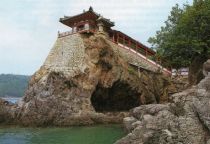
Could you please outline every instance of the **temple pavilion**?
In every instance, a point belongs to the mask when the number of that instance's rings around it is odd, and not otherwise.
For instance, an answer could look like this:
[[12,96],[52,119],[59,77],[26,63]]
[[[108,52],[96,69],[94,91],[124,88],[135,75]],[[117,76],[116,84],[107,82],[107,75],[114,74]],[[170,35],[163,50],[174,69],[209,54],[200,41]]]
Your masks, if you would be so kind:
[[71,31],[69,32],[60,33],[59,32],[58,37],[63,37],[72,34],[77,33],[98,34],[100,33],[105,35],[106,36],[115,43],[123,45],[130,48],[147,57],[151,57],[156,54],[155,53],[155,52],[149,48],[138,41],[125,34],[124,33],[117,30],[112,29],[112,28],[116,24],[109,19],[105,18],[101,15],[95,12],[91,6],[88,11],[83,11],[83,13],[77,15],[71,16],[64,16],[64,18],[60,18],[60,22],[65,25],[71,28]]

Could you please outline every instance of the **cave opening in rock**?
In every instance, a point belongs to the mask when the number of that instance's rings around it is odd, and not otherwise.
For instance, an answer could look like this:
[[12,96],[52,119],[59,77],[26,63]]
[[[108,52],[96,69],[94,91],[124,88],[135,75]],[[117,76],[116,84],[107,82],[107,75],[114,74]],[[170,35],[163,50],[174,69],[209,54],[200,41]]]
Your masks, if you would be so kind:
[[127,111],[131,109],[140,105],[140,93],[139,93],[135,90],[132,89],[127,83],[118,81],[114,83],[112,87],[108,88],[106,88],[102,87],[99,83],[97,86],[91,97],[91,102],[93,106],[97,112],[114,112]]

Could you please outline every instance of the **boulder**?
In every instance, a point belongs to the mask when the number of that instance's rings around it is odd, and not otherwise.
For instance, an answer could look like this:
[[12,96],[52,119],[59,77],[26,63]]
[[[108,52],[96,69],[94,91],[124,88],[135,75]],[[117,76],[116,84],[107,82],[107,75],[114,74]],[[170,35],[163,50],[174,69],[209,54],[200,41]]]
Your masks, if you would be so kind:
[[0,100],[0,123],[7,124],[13,124],[15,120],[16,114],[18,110],[16,106],[16,105],[13,104],[8,101],[1,99]]
[[[139,107],[132,109],[130,115],[138,121],[140,121],[140,125],[137,125],[128,135],[121,139],[116,142],[116,144],[204,144],[209,143],[210,131],[210,74],[206,78],[201,81],[198,85],[188,89],[182,92],[172,95],[170,99],[171,103],[163,104],[155,104],[143,105]],[[133,125],[131,123],[130,126],[126,125],[125,128],[129,128]]]
[[210,72],[210,59],[208,59],[203,65],[203,72],[204,76],[207,76]]

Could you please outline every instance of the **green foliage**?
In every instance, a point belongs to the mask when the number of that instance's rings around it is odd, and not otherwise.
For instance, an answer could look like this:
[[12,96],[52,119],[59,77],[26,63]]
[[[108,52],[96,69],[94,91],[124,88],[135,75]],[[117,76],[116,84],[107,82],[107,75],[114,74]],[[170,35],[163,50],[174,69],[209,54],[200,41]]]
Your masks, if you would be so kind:
[[17,75],[5,74],[1,74],[0,77],[0,97],[4,97],[9,96],[19,97],[23,96],[25,90],[26,90],[28,83],[30,77],[29,76]]
[[179,68],[185,66],[189,66],[197,55],[207,57],[210,52],[210,0],[195,0],[192,6],[188,5],[184,5],[182,9],[177,5],[173,7],[170,15],[165,23],[165,27],[161,27],[161,30],[157,31],[155,37],[151,37],[148,41],[152,44],[153,48],[157,50],[157,54],[164,62],[164,66],[169,67]]
[[135,73],[137,72],[133,69],[135,68],[129,67],[128,68],[128,72],[133,75],[137,74]]

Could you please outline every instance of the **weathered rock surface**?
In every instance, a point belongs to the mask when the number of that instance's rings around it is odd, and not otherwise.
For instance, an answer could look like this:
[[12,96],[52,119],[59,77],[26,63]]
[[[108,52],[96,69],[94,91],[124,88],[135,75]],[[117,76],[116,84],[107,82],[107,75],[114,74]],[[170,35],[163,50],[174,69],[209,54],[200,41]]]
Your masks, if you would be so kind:
[[27,90],[23,99],[16,107],[15,112],[13,115],[14,119],[13,123],[18,123],[27,126],[32,125],[36,126],[59,125],[86,125],[96,123],[119,123],[127,115],[126,111],[142,104],[159,103],[168,102],[168,94],[173,91],[173,87],[168,79],[159,74],[147,72],[138,73],[138,72],[128,65],[128,60],[124,58],[124,54],[120,47],[101,36],[91,36],[76,34],[60,38],[58,38],[54,46],[43,65],[32,77]]
[[[124,120],[128,124],[125,126],[129,133],[127,136],[116,142],[118,144],[204,144],[209,143],[210,134],[209,129],[210,131],[210,74],[206,78],[201,81],[198,85],[179,93],[175,94],[171,96],[171,103],[165,104],[157,104],[143,105],[139,107],[135,108],[131,110],[131,118],[125,118]],[[134,124],[138,122],[138,126]],[[132,126],[135,125],[135,127]]]
[[176,92],[180,92],[184,90],[185,90],[190,87],[189,84],[188,80],[188,76],[176,76],[171,78],[173,79],[171,81],[175,87],[176,91],[174,92],[178,93]]
[[209,75],[207,74],[210,73],[210,59],[208,59],[203,65],[203,75],[205,76]]
[[1,99],[0,100],[0,123],[6,124],[9,123],[13,123],[15,119],[17,112],[17,106],[8,102],[8,101]]

